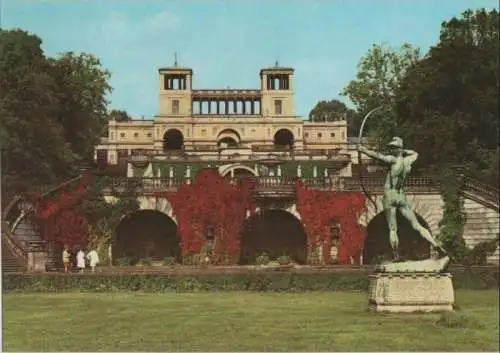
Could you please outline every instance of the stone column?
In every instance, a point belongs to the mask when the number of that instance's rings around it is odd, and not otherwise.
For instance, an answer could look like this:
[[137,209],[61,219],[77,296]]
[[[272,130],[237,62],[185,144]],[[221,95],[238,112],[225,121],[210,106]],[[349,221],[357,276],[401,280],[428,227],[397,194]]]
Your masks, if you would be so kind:
[[317,167],[315,164],[313,167],[313,178],[317,178]]
[[298,165],[297,168],[297,177],[301,178],[302,176],[302,174],[301,165]]

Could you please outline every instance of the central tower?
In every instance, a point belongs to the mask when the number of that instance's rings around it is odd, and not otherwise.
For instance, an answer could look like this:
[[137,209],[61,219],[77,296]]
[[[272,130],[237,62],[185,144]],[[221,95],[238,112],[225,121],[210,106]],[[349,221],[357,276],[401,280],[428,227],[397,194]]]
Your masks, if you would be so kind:
[[294,94],[293,83],[294,68],[280,67],[276,61],[276,65],[273,67],[261,69],[260,73],[261,85],[261,112],[264,117],[290,117],[295,116],[294,104],[293,99]]

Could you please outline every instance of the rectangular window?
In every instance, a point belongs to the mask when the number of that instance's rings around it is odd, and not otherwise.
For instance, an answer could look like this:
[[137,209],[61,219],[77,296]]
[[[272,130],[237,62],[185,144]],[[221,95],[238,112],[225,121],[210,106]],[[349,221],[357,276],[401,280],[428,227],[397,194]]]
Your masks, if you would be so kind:
[[172,114],[179,114],[179,100],[173,100],[172,103]]
[[277,115],[281,115],[282,113],[282,100],[276,100],[274,101],[275,113]]

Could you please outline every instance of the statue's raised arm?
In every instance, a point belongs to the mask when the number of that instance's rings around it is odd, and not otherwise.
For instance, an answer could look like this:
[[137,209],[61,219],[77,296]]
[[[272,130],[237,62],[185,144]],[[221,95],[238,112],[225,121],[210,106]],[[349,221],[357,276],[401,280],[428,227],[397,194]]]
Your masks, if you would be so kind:
[[384,154],[368,149],[359,143],[357,147],[358,151],[370,157],[385,163],[387,164],[391,164],[395,163],[396,159],[394,156]]

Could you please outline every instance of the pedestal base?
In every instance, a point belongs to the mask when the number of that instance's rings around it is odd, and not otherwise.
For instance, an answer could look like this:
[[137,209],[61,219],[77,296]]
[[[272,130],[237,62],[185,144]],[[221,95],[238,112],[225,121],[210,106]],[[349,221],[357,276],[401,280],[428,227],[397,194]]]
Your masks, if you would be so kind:
[[46,266],[49,261],[49,258],[46,252],[41,252],[43,251],[37,252],[32,251],[28,253],[28,271],[42,272],[46,270]]
[[370,276],[369,299],[369,309],[378,312],[434,312],[453,311],[454,297],[454,293],[451,274],[447,273],[400,273],[378,273]]

